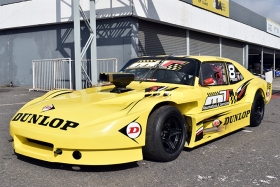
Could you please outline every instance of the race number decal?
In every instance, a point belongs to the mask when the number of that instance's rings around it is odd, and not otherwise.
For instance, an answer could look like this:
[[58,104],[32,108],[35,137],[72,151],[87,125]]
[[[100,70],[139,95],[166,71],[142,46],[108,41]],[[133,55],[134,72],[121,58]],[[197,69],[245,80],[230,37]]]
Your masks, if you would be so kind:
[[235,71],[235,67],[232,65],[228,65],[228,71],[230,79],[235,79],[236,77]]
[[242,75],[239,71],[233,64],[229,63],[227,63],[228,74],[230,81],[231,84],[235,84],[243,80],[244,79]]

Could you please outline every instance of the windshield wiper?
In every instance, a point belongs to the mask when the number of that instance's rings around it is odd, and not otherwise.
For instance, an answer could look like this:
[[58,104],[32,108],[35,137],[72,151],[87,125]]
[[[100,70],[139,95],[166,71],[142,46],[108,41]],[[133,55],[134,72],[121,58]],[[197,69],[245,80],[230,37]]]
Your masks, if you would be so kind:
[[[169,55],[165,58],[160,61],[156,66],[150,77],[151,79],[152,77],[161,65],[164,61],[168,59],[172,54]],[[145,79],[148,74],[154,67],[151,67],[141,80],[139,83],[140,83]]]

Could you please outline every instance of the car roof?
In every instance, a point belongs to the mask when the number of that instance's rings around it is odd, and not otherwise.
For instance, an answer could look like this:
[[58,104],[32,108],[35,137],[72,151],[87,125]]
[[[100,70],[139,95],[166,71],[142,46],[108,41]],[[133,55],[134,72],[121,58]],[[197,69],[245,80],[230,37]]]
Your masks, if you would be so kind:
[[[232,62],[233,60],[227,58],[215,56],[189,56],[183,55],[179,55],[177,56],[172,56],[170,57],[181,58],[191,58],[196,59],[202,62],[213,61],[223,61]],[[166,57],[170,55],[158,55],[156,56],[143,56],[139,58],[141,58],[162,57]]]

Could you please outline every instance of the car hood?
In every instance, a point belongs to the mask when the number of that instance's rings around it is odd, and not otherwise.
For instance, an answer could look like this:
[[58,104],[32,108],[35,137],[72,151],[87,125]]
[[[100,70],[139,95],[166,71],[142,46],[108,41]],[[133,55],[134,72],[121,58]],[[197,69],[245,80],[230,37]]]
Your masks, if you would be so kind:
[[[101,88],[91,88],[73,92],[67,91],[54,91],[43,96],[41,98],[26,104],[14,117],[13,119],[20,119],[20,121],[32,123],[34,119],[42,116],[40,120],[46,118],[45,122],[51,123],[51,119],[60,119],[71,122],[79,123],[79,128],[102,124],[108,121],[115,121],[133,113],[139,113],[152,109],[154,105],[162,101],[171,100],[170,96],[172,91],[172,97],[179,101],[186,98],[179,87],[171,86],[152,86],[149,85],[145,86],[141,86],[135,87],[124,93],[114,93],[110,92],[113,88],[113,86],[109,86]],[[56,120],[53,125],[55,126],[60,120]],[[138,107],[140,102],[142,107]],[[16,116],[20,114],[22,116]],[[24,114],[26,118],[23,118]]]

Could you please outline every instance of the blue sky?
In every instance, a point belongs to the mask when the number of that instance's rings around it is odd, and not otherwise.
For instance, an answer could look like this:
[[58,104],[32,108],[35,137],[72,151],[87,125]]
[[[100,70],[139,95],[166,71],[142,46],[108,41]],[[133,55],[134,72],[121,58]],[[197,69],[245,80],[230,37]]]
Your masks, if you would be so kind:
[[280,24],[280,0],[232,0],[241,5],[263,16],[271,20]]

